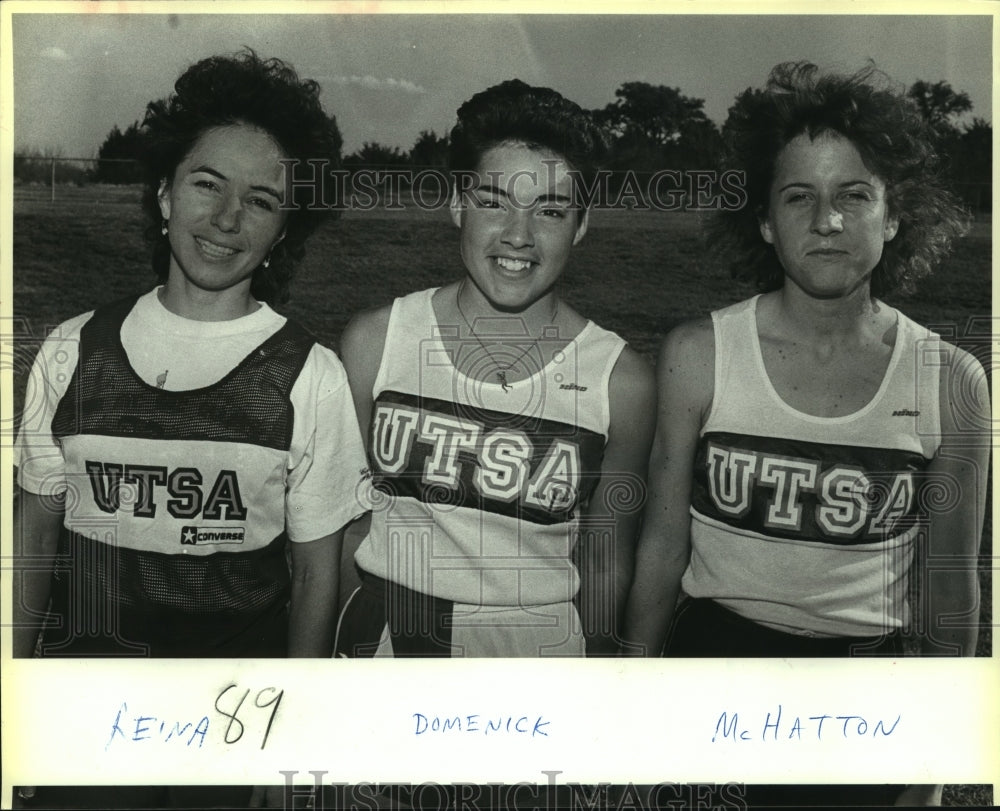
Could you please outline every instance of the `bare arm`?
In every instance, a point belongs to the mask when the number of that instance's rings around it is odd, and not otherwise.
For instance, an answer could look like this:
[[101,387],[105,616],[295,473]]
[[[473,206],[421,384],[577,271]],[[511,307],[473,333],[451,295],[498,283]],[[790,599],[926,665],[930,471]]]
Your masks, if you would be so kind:
[[330,657],[332,653],[336,611],[338,604],[341,550],[344,532],[341,530],[316,540],[291,544],[292,586],[289,621],[289,657]]
[[618,653],[625,605],[632,578],[635,538],[639,527],[645,490],[646,469],[655,416],[655,386],[652,370],[638,354],[627,347],[618,360],[609,382],[610,416],[609,436],[604,453],[600,480],[581,519],[578,558],[580,564],[581,586],[578,602],[589,655],[612,655]]
[[342,334],[340,348],[340,357],[346,371],[362,436],[367,442],[374,401],[373,390],[382,358],[391,308],[385,307],[359,314],[350,321]]
[[60,325],[44,342],[33,363],[23,400],[33,406],[25,410],[15,446],[16,481],[22,484],[14,492],[12,518],[14,568],[12,584],[13,610],[13,657],[29,657],[33,655],[49,602],[53,567],[64,520],[65,497],[62,493],[50,494],[52,483],[64,478],[65,470],[61,447],[52,435],[51,422],[75,370],[78,356],[78,332],[90,315],[85,314]]
[[[374,400],[373,391],[384,348],[391,308],[384,307],[357,315],[350,321],[341,337],[340,352],[341,360],[346,370],[363,441],[369,443],[369,434]],[[345,602],[360,583],[354,564],[354,554],[369,531],[372,516],[368,513],[348,526],[345,533],[340,571],[340,599]]]
[[[927,551],[917,559],[923,568],[925,600],[920,608],[926,611],[927,626],[921,642],[921,652],[925,655],[974,656],[978,637],[980,595],[977,574],[977,559],[984,519],[991,435],[991,413],[986,376],[980,364],[966,352],[944,344],[947,361],[941,368],[940,397],[942,443],[928,468],[926,485],[931,493],[924,493],[931,509]],[[943,785],[908,785],[894,803],[900,807],[941,806]],[[932,493],[942,494],[942,509],[934,509],[933,504],[937,499]],[[960,401],[951,400],[954,393],[960,394]]]
[[[943,366],[941,374],[941,414],[942,444],[928,468],[927,498],[930,514],[927,553],[923,561],[926,594],[927,632],[922,641],[922,653],[974,656],[978,637],[980,598],[977,574],[977,560],[984,520],[990,446],[991,415],[986,377],[981,365],[969,354],[954,347],[948,347],[951,362]],[[935,492],[944,494],[940,508],[935,507]]]
[[649,494],[636,553],[636,576],[629,595],[625,617],[626,653],[659,657],[663,648],[680,590],[680,581],[690,556],[690,509],[693,463],[701,426],[711,404],[714,387],[714,337],[710,319],[682,325],[668,335],[662,346],[657,367],[658,402],[656,428],[649,465]]
[[42,496],[20,488],[14,501],[13,523],[15,568],[13,582],[13,657],[31,657],[46,613],[50,592],[53,567],[63,520],[62,499],[53,497]]
[[354,556],[363,541],[369,533],[371,524],[371,514],[370,512],[345,527],[340,570],[338,616],[353,593],[361,584],[361,580],[354,562]]

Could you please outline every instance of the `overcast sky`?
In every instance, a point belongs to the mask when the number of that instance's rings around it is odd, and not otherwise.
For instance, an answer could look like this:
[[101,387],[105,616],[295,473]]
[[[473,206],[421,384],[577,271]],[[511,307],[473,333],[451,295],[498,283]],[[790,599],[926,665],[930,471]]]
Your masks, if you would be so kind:
[[975,115],[991,120],[991,16],[828,16],[514,15],[492,14],[412,15],[195,14],[192,5],[178,4],[178,14],[14,14],[15,148],[56,148],[66,157],[92,157],[112,126],[123,128],[142,116],[147,101],[166,95],[182,69],[203,57],[249,46],[266,56],[279,56],[322,85],[324,105],[339,119],[346,155],[369,139],[407,150],[423,128],[446,133],[461,102],[479,90],[510,77],[553,87],[587,108],[601,107],[614,100],[614,89],[631,79],[678,87],[685,95],[705,99],[705,112],[720,125],[735,95],[748,86],[761,86],[771,66],[783,60],[807,59],[827,68],[853,71],[870,58],[898,83],[945,80],[971,96]]

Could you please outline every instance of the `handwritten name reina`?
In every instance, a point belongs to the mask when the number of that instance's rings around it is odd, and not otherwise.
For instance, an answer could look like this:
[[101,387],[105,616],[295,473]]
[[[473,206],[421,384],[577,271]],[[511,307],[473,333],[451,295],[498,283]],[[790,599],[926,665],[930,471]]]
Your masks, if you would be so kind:
[[548,733],[544,728],[551,724],[540,715],[522,716],[510,715],[482,716],[478,714],[446,716],[428,716],[421,713],[413,713],[415,728],[414,735],[421,735],[431,733],[466,733],[481,734],[485,736],[501,734],[506,735],[524,735],[530,737],[541,736],[548,737]]
[[808,739],[825,740],[833,738],[888,737],[896,731],[902,715],[887,719],[868,718],[858,715],[833,715],[829,714],[802,716],[784,712],[780,703],[774,712],[767,712],[761,723],[742,722],[737,712],[722,712],[717,721],[711,741],[723,740],[742,741],[760,741],[799,740]]
[[176,720],[172,718],[159,718],[154,715],[129,714],[127,703],[122,702],[111,725],[110,736],[105,746],[106,751],[118,737],[123,741],[138,742],[149,740],[171,741],[173,739],[184,742],[189,748],[197,738],[197,747],[202,748],[209,728],[209,718],[205,715],[195,723],[189,720]]
[[[257,690],[252,700],[247,701],[254,689],[241,687],[233,682],[223,688],[216,697],[213,705],[215,711],[222,719],[222,743],[233,746],[242,740],[251,740],[256,746],[257,736],[243,736],[249,726],[258,728],[265,724],[265,715],[256,710],[266,711],[266,722],[260,740],[260,748],[264,750],[285,691],[281,688],[269,686]],[[127,702],[122,701],[112,722],[105,750],[117,741],[128,743],[149,741],[170,742],[183,741],[189,748],[197,738],[197,747],[202,748],[209,731],[210,721],[208,715],[202,715],[198,721],[196,712],[191,719],[186,719],[130,712]]]

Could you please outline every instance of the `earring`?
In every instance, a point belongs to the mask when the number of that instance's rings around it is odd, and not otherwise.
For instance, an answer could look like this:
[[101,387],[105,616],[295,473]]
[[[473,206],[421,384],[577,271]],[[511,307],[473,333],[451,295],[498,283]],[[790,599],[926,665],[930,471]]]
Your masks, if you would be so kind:
[[168,221],[163,218],[161,226],[161,235],[167,236],[168,232]]
[[262,263],[262,267],[266,269],[269,268],[271,260],[271,254],[270,251],[268,255]]

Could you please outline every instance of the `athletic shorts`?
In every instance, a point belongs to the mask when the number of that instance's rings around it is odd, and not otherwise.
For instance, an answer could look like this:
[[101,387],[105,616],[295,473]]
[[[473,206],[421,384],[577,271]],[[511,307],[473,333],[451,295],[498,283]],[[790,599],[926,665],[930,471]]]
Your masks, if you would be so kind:
[[902,635],[898,632],[872,637],[815,637],[781,632],[744,618],[711,599],[689,598],[679,607],[672,624],[664,655],[670,657],[821,657],[904,656]]
[[572,602],[525,606],[489,606],[458,603],[418,592],[362,571],[362,584],[349,598],[338,623],[335,656],[349,658],[384,657],[507,657],[585,656],[585,645],[578,614]]

